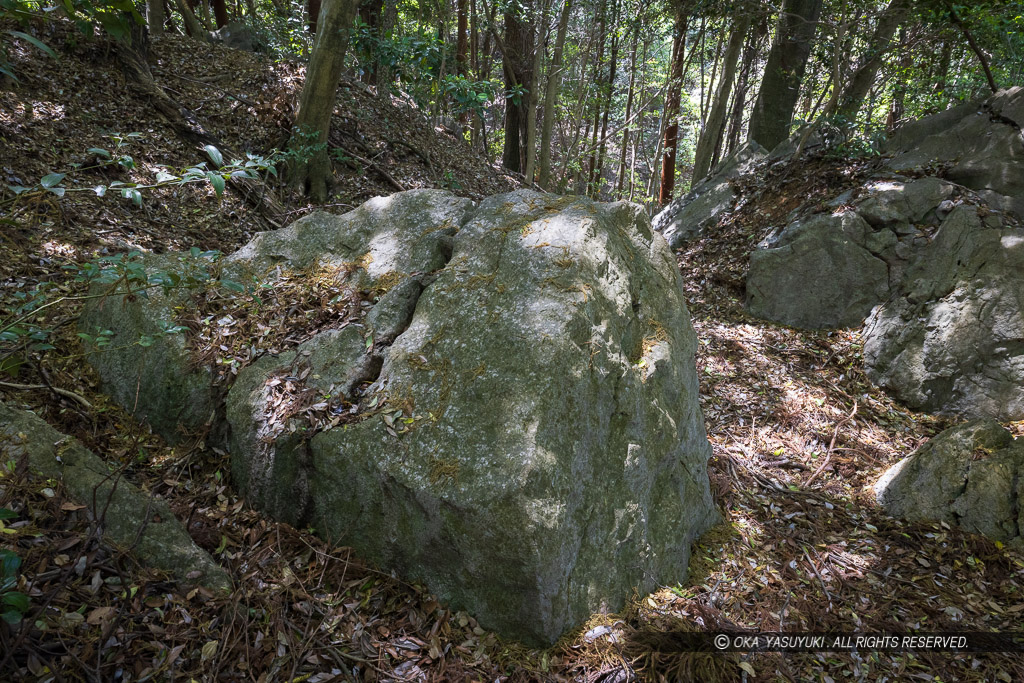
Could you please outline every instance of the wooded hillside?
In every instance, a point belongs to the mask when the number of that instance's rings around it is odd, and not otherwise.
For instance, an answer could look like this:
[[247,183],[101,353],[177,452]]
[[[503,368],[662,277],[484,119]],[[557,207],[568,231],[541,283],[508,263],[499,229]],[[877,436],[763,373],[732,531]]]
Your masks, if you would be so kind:
[[[1020,616],[1024,608],[1024,137],[1024,3],[999,0],[780,0],[770,3],[699,0],[67,0],[53,7],[31,0],[0,1],[0,681],[655,681],[1024,680]],[[779,633],[970,634],[976,647],[716,648],[711,636]]]

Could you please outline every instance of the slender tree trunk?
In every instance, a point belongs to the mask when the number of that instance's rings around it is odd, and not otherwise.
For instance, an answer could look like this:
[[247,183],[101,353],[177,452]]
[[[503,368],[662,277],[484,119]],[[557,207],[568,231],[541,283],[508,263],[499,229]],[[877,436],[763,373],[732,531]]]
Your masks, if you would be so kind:
[[[711,94],[714,90],[718,76],[718,68],[721,60],[725,37],[724,25],[719,32],[719,38],[716,45],[715,54],[712,64],[712,68],[710,79],[705,87],[702,76],[700,112],[702,121],[706,121],[708,116],[708,111],[712,98]],[[701,63],[703,68],[704,59]]]
[[[358,9],[358,15],[372,36],[380,39],[382,31],[383,0],[361,0]],[[376,59],[372,59],[369,64],[368,70],[362,74],[361,80],[368,85],[376,86],[379,82],[380,69]]]
[[938,93],[944,92],[946,88],[950,65],[952,58],[953,41],[945,37],[942,42],[942,48],[940,54],[937,72],[934,79],[934,87],[933,92]]
[[207,32],[202,26],[195,15],[183,0],[175,0],[177,8],[182,17],[185,26],[186,34],[194,38],[204,41],[208,40],[208,36]]
[[[530,28],[523,23],[523,19],[515,9],[511,7],[505,13],[505,37],[503,41],[503,68],[507,90],[515,92],[514,97],[507,96],[505,111],[505,137],[502,160],[505,167],[515,172],[523,172],[523,134],[527,119],[528,93],[522,91],[528,86],[532,80],[530,72]],[[529,7],[524,3],[524,14],[529,14]]]
[[978,44],[967,26],[959,16],[954,6],[949,0],[945,0],[951,22],[960,29],[964,37],[977,57],[983,69],[991,91],[994,93],[998,91],[998,87],[995,81],[987,58],[984,52]]
[[754,61],[757,55],[758,44],[763,36],[768,31],[765,22],[759,22],[755,31],[749,38],[745,48],[736,91],[728,135],[727,154],[731,154],[738,146],[743,124],[743,119],[745,110],[750,77],[754,66]]
[[537,113],[539,102],[539,92],[541,63],[547,38],[548,16],[550,5],[550,0],[542,0],[541,10],[537,24],[537,34],[534,49],[533,63],[531,69],[531,80],[529,88],[529,103],[527,113],[526,136],[526,151],[525,176],[528,183],[533,183],[536,165],[536,151]]
[[849,83],[840,96],[837,111],[838,116],[848,121],[852,121],[860,109],[890,48],[895,31],[904,17],[909,6],[909,0],[892,0],[878,18],[875,30],[863,56]]
[[626,161],[631,129],[629,122],[632,112],[634,97],[634,90],[636,66],[636,61],[639,39],[639,24],[633,32],[633,40],[630,51],[629,81],[625,111],[625,119],[627,123],[624,128],[620,152],[616,183],[616,191],[620,197],[623,191],[626,170]]
[[[456,45],[456,75],[464,79],[468,77],[469,65],[468,7],[468,0],[457,0]],[[459,114],[460,128],[464,136],[469,131],[469,113],[462,110]]]
[[[905,103],[908,83],[901,80],[894,86],[893,97],[886,123],[887,132],[892,133],[900,124],[905,114]],[[898,37],[900,56],[899,63],[901,70],[909,70],[912,65],[912,57],[907,47],[906,27],[900,27]]]
[[610,111],[614,95],[619,45],[618,36],[618,1],[613,8],[612,41],[608,79],[605,85],[604,102],[598,156],[594,181],[594,198],[598,197],[602,180],[604,164],[607,148],[607,134]]
[[805,69],[812,45],[823,0],[785,0],[776,31],[776,35],[769,53],[759,93],[751,116],[749,137],[770,150],[787,138]]
[[604,60],[604,51],[607,38],[607,4],[601,4],[601,11],[599,23],[597,58],[594,67],[594,74],[593,81],[597,87],[597,93],[593,101],[593,124],[591,128],[593,138],[590,144],[590,153],[588,163],[588,172],[586,193],[589,197],[593,195],[594,178],[597,164],[597,148],[603,99],[602,95]]
[[318,20],[318,30],[301,95],[289,148],[297,155],[288,170],[291,185],[320,202],[326,199],[331,173],[331,167],[327,147],[331,119],[335,106],[337,86],[342,72],[344,55],[348,47],[349,31],[356,14],[357,0],[324,0]]
[[196,4],[200,10],[198,17],[200,18],[205,30],[209,30],[213,28],[209,5],[207,0],[199,0]]
[[151,36],[162,36],[164,33],[164,4],[165,0],[147,0],[147,22]]
[[468,0],[457,0],[456,53],[456,74],[461,77],[466,78],[468,73],[469,57],[468,14]]
[[552,135],[555,111],[563,70],[562,64],[564,47],[573,0],[564,0],[556,35],[556,39],[551,60],[546,88],[541,136],[539,184],[544,189],[551,190],[551,157]]
[[735,76],[736,67],[742,46],[750,25],[750,17],[746,15],[738,19],[734,24],[724,58],[718,88],[705,125],[697,144],[695,155],[692,183],[696,184],[710,172],[713,158],[723,135],[726,118],[726,112]]
[[670,71],[670,79],[665,108],[665,120],[659,201],[659,205],[666,205],[671,201],[674,189],[679,123],[678,118],[680,109],[684,59],[688,7],[683,2],[677,2],[675,9],[674,40]]
[[306,6],[308,25],[308,30],[311,36],[316,36],[318,20],[321,8],[321,0],[307,0]]
[[[637,126],[637,137],[631,151],[631,157],[629,169],[630,184],[628,201],[633,201],[635,194],[637,176],[636,171],[636,161],[638,149],[642,150],[645,142],[644,131],[645,133],[644,116],[642,113]],[[642,62],[645,66],[641,71],[641,79],[639,87],[639,92],[645,95],[647,85],[646,81],[648,72],[646,67],[648,55],[648,50],[650,43],[645,36]]]

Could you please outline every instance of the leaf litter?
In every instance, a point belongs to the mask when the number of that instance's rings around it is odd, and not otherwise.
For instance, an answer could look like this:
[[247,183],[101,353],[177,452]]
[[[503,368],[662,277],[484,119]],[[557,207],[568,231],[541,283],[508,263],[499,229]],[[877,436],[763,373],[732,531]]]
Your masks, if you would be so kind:
[[[809,198],[824,201],[871,170],[870,165],[817,159],[795,174],[774,170],[754,198],[725,219],[716,233],[679,254],[697,337],[702,406],[713,451],[708,474],[725,521],[695,545],[688,581],[633,600],[621,614],[599,614],[548,651],[528,650],[485,631],[470,615],[448,609],[426,591],[359,561],[349,549],[324,543],[311,532],[266,520],[231,491],[229,456],[206,446],[202,435],[171,449],[103,396],[60,309],[46,321],[58,324],[55,355],[26,364],[24,372],[52,386],[72,387],[96,408],[91,411],[45,390],[5,393],[5,401],[25,403],[111,461],[119,472],[168,502],[196,541],[230,572],[237,589],[228,597],[181,588],[159,572],[136,565],[127,549],[110,547],[81,506],[67,499],[59,482],[39,480],[15,464],[0,480],[0,506],[16,511],[0,541],[24,560],[17,588],[31,597],[30,610],[20,628],[0,627],[0,669],[17,680],[423,681],[833,680],[1023,680],[1020,654],[844,653],[723,655],[680,652],[678,635],[698,630],[932,631],[1014,630],[1021,620],[1024,561],[1019,553],[946,525],[902,522],[883,516],[866,489],[883,471],[948,424],[944,420],[905,411],[870,384],[862,372],[860,336],[853,330],[805,333],[746,317],[740,304],[747,256],[763,225],[780,219]],[[17,205],[0,246],[4,298],[104,248],[181,249],[194,243],[229,251],[269,224],[229,191],[212,211],[212,188],[162,190],[141,209],[83,194],[36,198]],[[104,146],[104,120],[147,131],[151,145],[136,155],[136,170],[158,163],[195,163],[195,151],[164,133],[143,104],[134,102],[94,44],[83,43],[58,65],[21,61],[24,91],[0,93],[0,157],[25,159],[25,167],[5,172],[34,179],[78,163],[79,145]],[[266,149],[289,120],[302,69],[233,52],[230,78],[221,79],[219,49],[170,37],[157,41],[157,80],[171,72],[195,74],[200,84],[181,79],[172,85],[223,137]],[[267,319],[212,302],[190,321],[199,353],[225,370],[252,359],[244,341],[256,338],[269,350],[297,343],[268,328]],[[398,146],[367,134],[374,119],[408,131],[418,150],[439,146],[404,104],[350,87],[354,102],[337,140],[361,134],[360,156]],[[343,324],[355,311],[356,299],[325,305],[312,293],[295,312],[270,305],[288,329],[315,310],[312,326]],[[444,157],[407,151],[387,173],[404,185],[429,181]],[[394,189],[374,174],[347,170],[355,180],[340,205]],[[108,94],[90,92],[89,101],[71,101],[54,83],[99,83]],[[476,171],[481,195],[499,191],[491,171]],[[240,95],[232,100],[210,92],[214,77],[218,87]],[[308,396],[298,404],[300,411],[319,404]],[[301,295],[283,286],[279,301]]]

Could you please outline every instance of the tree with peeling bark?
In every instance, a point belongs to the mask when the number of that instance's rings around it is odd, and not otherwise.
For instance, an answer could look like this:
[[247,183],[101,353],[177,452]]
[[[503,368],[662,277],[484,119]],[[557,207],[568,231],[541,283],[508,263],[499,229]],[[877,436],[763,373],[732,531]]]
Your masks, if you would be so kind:
[[328,152],[328,139],[331,119],[334,109],[337,89],[342,72],[344,55],[348,47],[350,31],[357,9],[357,0],[323,0],[317,24],[318,28],[289,144],[290,158],[287,173],[291,186],[319,203],[326,200],[331,180],[331,164]]

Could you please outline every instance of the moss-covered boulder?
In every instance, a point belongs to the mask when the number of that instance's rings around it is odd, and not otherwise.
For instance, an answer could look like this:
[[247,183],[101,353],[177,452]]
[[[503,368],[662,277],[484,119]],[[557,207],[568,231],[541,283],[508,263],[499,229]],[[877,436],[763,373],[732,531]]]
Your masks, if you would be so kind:
[[118,474],[115,467],[106,463],[75,439],[59,432],[33,413],[12,408],[0,403],[0,452],[5,460],[19,462],[25,458],[30,469],[40,475],[61,480],[72,496],[85,506],[101,529],[105,540],[130,551],[144,564],[167,571],[184,583],[199,583],[217,591],[227,592],[232,588],[229,576],[207,553],[197,546],[165,502],[141,490]]
[[[493,197],[474,207],[442,193],[413,192],[375,202],[388,210],[389,221],[367,224],[365,207],[344,217],[319,216],[299,226],[261,236],[232,259],[267,267],[314,250],[330,259],[370,253],[387,290],[353,337],[352,327],[322,332],[292,354],[265,359],[243,371],[228,397],[234,475],[254,504],[355,548],[362,557],[426,585],[455,607],[473,612],[484,625],[531,644],[549,644],[598,609],[619,609],[631,595],[685,579],[690,543],[716,520],[705,471],[709,449],[698,401],[694,355],[696,344],[674,259],[639,207],[523,192]],[[313,425],[287,424],[280,416],[282,384],[312,390],[327,418]]]
[[[125,283],[127,278],[94,284],[78,322],[78,330],[90,339],[86,342],[88,362],[99,375],[103,390],[130,413],[172,444],[180,442],[189,435],[202,432],[211,421],[216,405],[212,374],[210,368],[194,363],[182,334],[167,331],[174,329],[180,311],[189,306],[196,289],[183,286],[165,289],[158,284],[151,284],[171,272],[177,277],[196,267],[182,254],[148,255],[135,257],[135,282]],[[102,340],[102,346],[91,340]]]
[[1024,513],[1021,508],[1021,500],[1024,495],[1024,442],[1017,440],[996,421],[988,419],[977,419],[943,431],[886,472],[874,486],[878,501],[891,516],[912,520],[944,521],[1003,542],[1009,542],[1024,548]]

